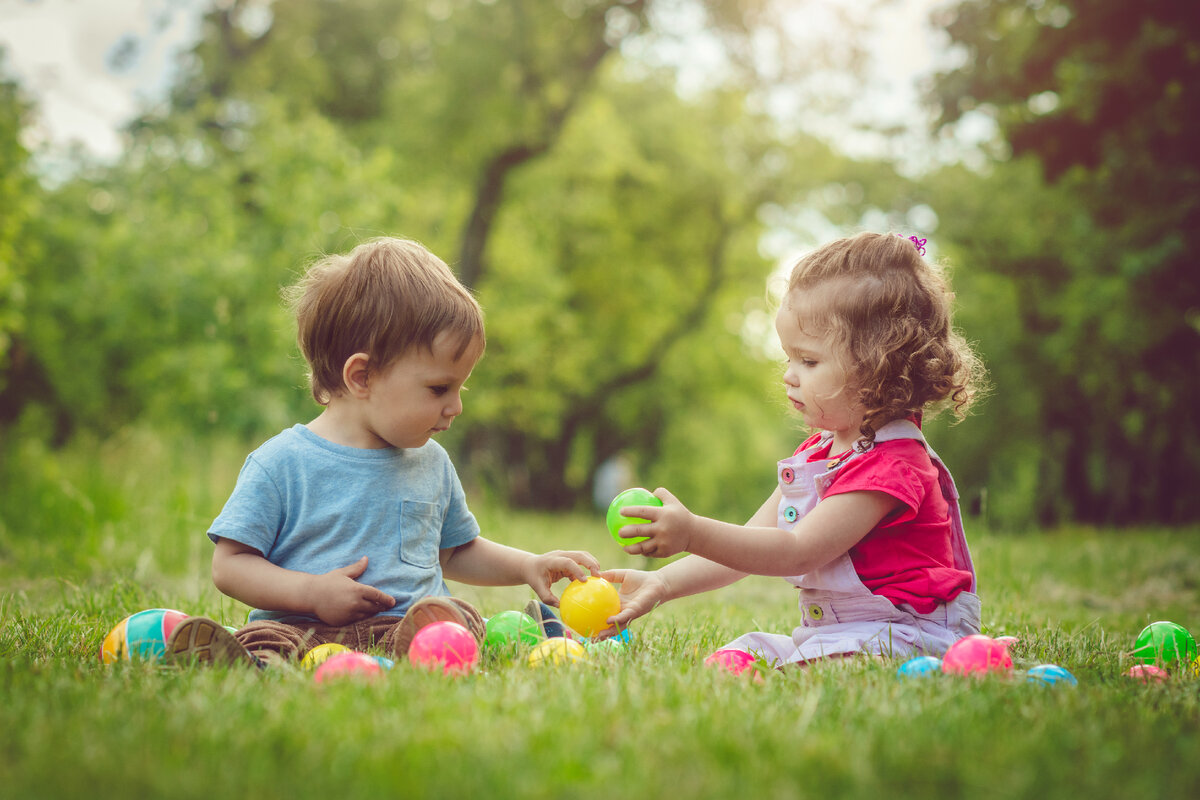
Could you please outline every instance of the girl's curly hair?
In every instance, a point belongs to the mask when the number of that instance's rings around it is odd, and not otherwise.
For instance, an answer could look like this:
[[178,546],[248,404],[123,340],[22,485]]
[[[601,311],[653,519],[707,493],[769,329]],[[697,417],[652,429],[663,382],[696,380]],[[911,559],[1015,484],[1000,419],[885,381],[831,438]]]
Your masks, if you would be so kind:
[[923,259],[911,241],[895,235],[863,233],[836,240],[803,257],[792,270],[785,301],[807,333],[831,342],[866,414],[859,433],[871,443],[878,428],[890,421],[950,407],[960,419],[984,388],[984,367],[965,339],[952,327],[952,294],[942,268]]

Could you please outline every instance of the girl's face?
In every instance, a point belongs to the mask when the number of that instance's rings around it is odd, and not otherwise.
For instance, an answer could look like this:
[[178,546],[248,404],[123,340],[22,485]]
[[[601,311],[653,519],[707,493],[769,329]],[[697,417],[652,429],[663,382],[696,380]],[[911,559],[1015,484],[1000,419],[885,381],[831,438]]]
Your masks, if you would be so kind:
[[855,393],[838,358],[832,342],[805,333],[797,309],[786,299],[776,318],[776,326],[781,345],[788,360],[784,381],[788,399],[801,414],[809,426],[835,433],[835,445],[847,450],[860,436],[859,428],[863,420],[863,411],[855,399]]

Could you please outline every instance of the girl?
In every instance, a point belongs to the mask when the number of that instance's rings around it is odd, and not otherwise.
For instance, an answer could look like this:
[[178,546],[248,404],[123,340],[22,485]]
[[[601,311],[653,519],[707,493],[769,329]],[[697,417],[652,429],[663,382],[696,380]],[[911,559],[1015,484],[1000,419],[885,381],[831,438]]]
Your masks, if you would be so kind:
[[664,488],[655,492],[663,507],[629,507],[622,513],[649,521],[624,527],[622,537],[648,537],[625,551],[661,558],[685,551],[692,555],[653,572],[613,570],[603,575],[622,584],[623,608],[609,622],[623,626],[663,602],[728,585],[749,574],[782,576],[800,589],[801,625],[789,635],[749,632],[722,648],[751,652],[779,665],[861,653],[903,657],[918,653],[941,654],[959,637],[979,632],[980,606],[952,479],[919,430],[924,411],[948,404],[961,416],[973,398],[983,369],[965,341],[951,326],[950,291],[938,268],[924,261],[921,239],[865,233],[825,245],[801,260],[793,269],[775,325],[787,360],[784,382],[787,399],[817,433],[777,465],[778,488],[744,527],[696,516]]

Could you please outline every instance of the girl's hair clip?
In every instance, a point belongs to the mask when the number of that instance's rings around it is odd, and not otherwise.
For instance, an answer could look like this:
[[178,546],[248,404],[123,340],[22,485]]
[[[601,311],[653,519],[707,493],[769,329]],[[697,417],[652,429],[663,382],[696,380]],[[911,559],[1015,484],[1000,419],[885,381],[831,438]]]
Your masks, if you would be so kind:
[[926,256],[926,250],[925,245],[928,239],[920,238],[920,239],[914,235],[907,237],[914,245],[921,256]]

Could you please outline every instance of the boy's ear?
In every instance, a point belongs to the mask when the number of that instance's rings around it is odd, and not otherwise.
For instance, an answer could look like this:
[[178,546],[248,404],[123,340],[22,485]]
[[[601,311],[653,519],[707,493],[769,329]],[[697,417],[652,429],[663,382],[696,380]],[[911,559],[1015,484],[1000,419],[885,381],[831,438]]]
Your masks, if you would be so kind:
[[360,399],[365,398],[369,393],[369,358],[368,354],[360,352],[352,355],[345,361],[342,374],[344,385],[351,396]]

